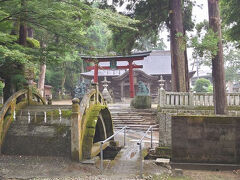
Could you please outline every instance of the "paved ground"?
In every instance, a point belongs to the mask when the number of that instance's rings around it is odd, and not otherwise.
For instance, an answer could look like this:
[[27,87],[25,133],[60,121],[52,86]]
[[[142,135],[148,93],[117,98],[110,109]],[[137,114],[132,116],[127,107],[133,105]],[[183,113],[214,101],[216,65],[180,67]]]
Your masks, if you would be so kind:
[[[25,179],[81,179],[138,179],[139,175],[139,148],[136,141],[142,136],[143,132],[131,132],[133,131],[127,133],[127,145],[119,154],[116,159],[112,161],[108,160],[104,160],[104,171],[102,175],[100,174],[99,167],[100,163],[98,159],[95,165],[84,164],[73,162],[68,158],[58,157],[44,157],[22,156],[14,156],[0,155],[0,179]],[[144,161],[144,174],[159,174],[168,173],[168,169],[164,167],[158,166],[152,161]],[[116,138],[122,145],[123,143],[123,134],[119,134]],[[146,138],[146,142],[142,145],[149,146],[149,140],[150,139]],[[156,141],[156,138],[153,140]]]
[[[104,162],[105,169],[103,174],[100,174],[99,167],[99,160],[93,165],[87,164],[83,164],[76,162],[72,162],[70,158],[56,157],[44,157],[22,156],[14,156],[0,155],[0,180],[71,180],[69,179],[78,180],[107,180],[130,179],[139,179],[139,150],[136,144],[138,139],[143,135],[143,132],[128,131],[127,138],[127,147],[121,151],[114,161],[106,160]],[[183,175],[179,177],[175,177],[171,170],[168,168],[159,166],[154,163],[154,161],[148,160],[144,160],[144,179],[152,179],[156,180],[160,179],[165,180],[169,179],[170,180],[240,180],[240,171],[228,171],[224,172],[208,171],[202,171],[184,170]],[[71,104],[71,100],[65,101],[52,102],[57,105]],[[149,147],[149,136],[144,141],[143,147]],[[154,145],[157,145],[158,139],[158,133],[154,133]],[[122,144],[123,136],[121,133],[116,139]]]

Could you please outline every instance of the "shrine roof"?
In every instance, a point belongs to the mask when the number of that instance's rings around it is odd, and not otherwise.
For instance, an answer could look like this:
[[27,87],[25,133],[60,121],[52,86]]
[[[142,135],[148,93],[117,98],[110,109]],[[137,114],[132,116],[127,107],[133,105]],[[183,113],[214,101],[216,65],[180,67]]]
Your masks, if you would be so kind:
[[[150,75],[171,75],[171,58],[170,51],[152,51],[149,56],[145,57],[144,60],[136,62],[133,64],[139,65],[143,65],[143,68],[139,69],[141,70],[147,74]],[[115,76],[120,76],[126,71],[124,70],[115,70],[111,69],[109,70],[105,70],[101,69],[101,66],[110,66],[110,62],[100,62],[99,65],[100,66],[99,68],[98,75],[101,76],[112,76],[117,77]],[[92,70],[87,72],[81,73],[84,76],[92,76],[94,75],[94,71]],[[128,62],[121,61],[116,63],[119,66],[124,66],[128,65]]]
[[[171,56],[170,51],[161,51],[157,50],[159,51],[152,51],[149,56],[145,57],[144,60],[135,62],[133,64],[139,65],[143,65],[143,68],[139,69],[140,70],[149,75],[171,75]],[[110,62],[108,61],[109,62],[104,61],[106,62],[101,62],[99,63],[99,67],[98,76],[110,76],[115,77],[123,75],[126,71],[127,70],[123,70],[117,69],[116,70],[112,69],[107,70],[101,69],[101,66],[110,66]],[[81,75],[91,77],[93,77],[94,73],[94,70],[92,70],[87,72],[81,73]],[[118,63],[117,61],[117,66],[124,66],[128,65],[128,62],[120,61]],[[189,72],[191,77],[194,75],[195,71],[191,71],[193,72]],[[138,69],[133,69],[136,70]]]
[[146,51],[148,52],[140,52],[129,55],[121,56],[87,56],[81,55],[81,58],[87,61],[92,61],[97,60],[103,62],[109,62],[111,60],[123,61],[134,60],[142,60],[146,57],[150,55],[151,51]]

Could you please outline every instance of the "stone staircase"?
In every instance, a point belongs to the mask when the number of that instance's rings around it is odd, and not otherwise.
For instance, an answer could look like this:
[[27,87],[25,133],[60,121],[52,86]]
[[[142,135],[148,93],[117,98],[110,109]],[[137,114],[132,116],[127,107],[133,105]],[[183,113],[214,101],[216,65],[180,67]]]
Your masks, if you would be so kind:
[[108,105],[111,112],[112,117],[115,129],[120,129],[125,126],[127,126],[130,128],[128,129],[143,131],[147,130],[151,125],[155,125],[157,126],[153,128],[154,131],[158,131],[157,120],[156,110],[152,109],[135,109],[130,107],[129,104],[112,104]]
[[71,151],[70,140],[71,136],[70,129],[70,119],[64,118],[55,117],[54,110],[61,108],[65,108],[67,107],[39,106],[33,106],[23,109],[16,115],[16,119],[12,123],[6,135],[5,140],[3,144],[2,151],[3,154],[18,155],[25,155],[58,156],[70,156]]

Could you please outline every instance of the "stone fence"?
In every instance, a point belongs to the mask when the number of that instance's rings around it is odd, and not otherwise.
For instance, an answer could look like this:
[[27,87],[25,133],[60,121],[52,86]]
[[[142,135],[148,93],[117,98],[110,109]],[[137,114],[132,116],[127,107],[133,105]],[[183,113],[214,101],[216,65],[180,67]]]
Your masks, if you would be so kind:
[[[205,93],[185,92],[168,92],[166,91],[162,88],[160,88],[159,91],[159,102],[158,102],[160,107],[164,107],[181,106],[186,106],[184,107],[191,106],[189,107],[196,106],[214,106],[213,93]],[[240,92],[236,93],[227,93],[227,105],[230,106],[240,106]]]
[[[214,102],[213,93],[208,93],[184,92],[166,92],[164,88],[163,89],[165,80],[162,79],[162,76],[160,80],[159,79],[160,84],[160,88],[158,94],[158,103],[160,107],[173,107],[180,106],[184,107],[203,106],[214,106]],[[240,92],[236,92],[238,93],[227,93],[227,105],[230,106],[240,106]]]

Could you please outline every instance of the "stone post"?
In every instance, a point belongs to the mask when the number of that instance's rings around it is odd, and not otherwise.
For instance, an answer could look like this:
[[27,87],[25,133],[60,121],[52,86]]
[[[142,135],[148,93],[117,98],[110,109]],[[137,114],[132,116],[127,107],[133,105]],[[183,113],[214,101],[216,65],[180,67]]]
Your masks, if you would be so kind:
[[28,88],[27,97],[27,101],[28,105],[31,105],[32,101],[32,96],[33,98],[32,91],[32,85],[29,84],[27,88]]
[[93,82],[91,83],[94,90],[95,89],[96,90],[95,99],[95,103],[96,105],[99,101],[99,90],[98,83]]
[[189,94],[189,106],[192,107],[194,106],[194,96],[193,91],[190,91]]
[[160,85],[159,94],[159,99],[158,97],[159,101],[159,105],[160,107],[164,107],[165,106],[165,102],[166,94],[164,87],[165,79],[164,81],[162,75],[159,81]]
[[81,150],[80,146],[81,138],[80,134],[81,129],[80,114],[80,107],[79,102],[80,102],[78,98],[74,98],[72,101],[72,109],[71,126],[71,156],[73,160],[77,161],[81,160]]

